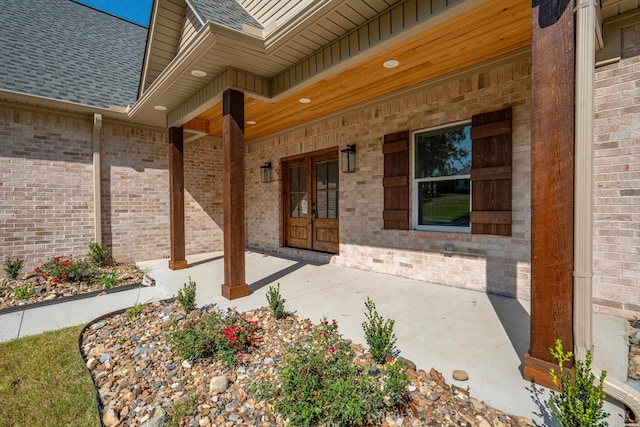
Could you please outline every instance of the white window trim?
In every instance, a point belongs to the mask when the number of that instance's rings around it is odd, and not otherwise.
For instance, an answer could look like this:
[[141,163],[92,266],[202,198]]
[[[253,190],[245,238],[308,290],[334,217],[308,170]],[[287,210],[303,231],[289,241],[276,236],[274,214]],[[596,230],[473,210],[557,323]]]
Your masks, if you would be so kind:
[[[430,225],[419,225],[419,221],[418,214],[419,210],[417,205],[418,201],[418,187],[420,182],[452,180],[458,179],[471,179],[470,175],[461,175],[441,177],[419,178],[415,178],[415,157],[416,153],[415,148],[415,134],[464,125],[471,125],[471,120],[463,120],[446,124],[416,130],[411,132],[410,139],[411,139],[410,154],[411,193],[412,198],[411,205],[412,229],[419,231],[448,232],[470,234],[472,225],[470,221],[469,227],[436,226]],[[470,199],[469,212],[471,212],[472,200],[472,188],[473,183],[470,181]]]

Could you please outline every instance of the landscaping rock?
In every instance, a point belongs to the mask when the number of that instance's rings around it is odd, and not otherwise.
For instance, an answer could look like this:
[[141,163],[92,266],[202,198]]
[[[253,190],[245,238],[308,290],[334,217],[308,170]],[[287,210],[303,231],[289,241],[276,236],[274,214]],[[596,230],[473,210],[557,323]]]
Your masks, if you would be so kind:
[[469,378],[469,376],[467,372],[462,370],[454,370],[453,373],[453,379],[459,381],[467,381]]
[[[105,364],[97,364],[91,371],[102,402],[106,409],[102,416],[105,426],[135,426],[153,427],[162,426],[165,416],[173,413],[174,405],[187,403],[195,396],[193,411],[185,425],[192,426],[234,426],[244,425],[277,427],[286,425],[285,420],[271,413],[269,405],[250,394],[250,386],[261,380],[276,383],[279,379],[277,373],[292,345],[307,342],[314,329],[311,321],[292,316],[276,321],[272,318],[269,307],[243,313],[246,319],[257,323],[261,336],[256,346],[244,352],[242,365],[232,369],[220,361],[204,358],[191,361],[183,360],[173,352],[163,329],[163,319],[170,305],[174,313],[180,309],[178,303],[147,303],[133,323],[123,313],[103,319],[106,325],[98,330],[86,330],[81,339],[81,348],[87,359],[95,359],[108,352],[111,357]],[[519,427],[532,425],[529,420],[505,414],[477,400],[469,398],[468,391],[447,384],[442,374],[432,368],[429,373],[409,366],[407,372],[412,380],[407,388],[411,401],[404,413],[389,413],[381,416],[388,426],[475,426],[483,420],[493,426]],[[359,345],[353,344],[357,364],[369,370],[372,365],[371,357]],[[137,334],[138,339],[123,339]],[[182,322],[193,317],[190,312]],[[377,367],[379,377],[382,371]]]

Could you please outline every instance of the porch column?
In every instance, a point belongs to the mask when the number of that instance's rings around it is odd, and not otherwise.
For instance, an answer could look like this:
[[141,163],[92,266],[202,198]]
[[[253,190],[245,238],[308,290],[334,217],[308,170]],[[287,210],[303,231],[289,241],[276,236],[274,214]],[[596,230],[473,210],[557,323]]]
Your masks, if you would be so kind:
[[524,378],[548,387],[553,387],[549,373],[549,367],[557,366],[549,351],[554,345],[555,339],[560,338],[566,350],[573,351],[573,283],[572,279],[573,259],[573,186],[574,164],[574,26],[573,1],[541,2],[534,0],[532,11],[532,127],[531,136],[532,156],[531,231],[531,326],[530,349],[524,359]]
[[169,165],[170,187],[170,255],[169,268],[173,270],[183,269],[188,267],[185,255],[185,229],[184,206],[184,171],[183,148],[183,127],[171,127],[169,130]]
[[245,220],[244,197],[244,93],[235,90],[229,89],[223,92],[223,200],[224,224],[224,282],[222,286],[222,296],[231,300],[249,295],[248,286],[245,281]]

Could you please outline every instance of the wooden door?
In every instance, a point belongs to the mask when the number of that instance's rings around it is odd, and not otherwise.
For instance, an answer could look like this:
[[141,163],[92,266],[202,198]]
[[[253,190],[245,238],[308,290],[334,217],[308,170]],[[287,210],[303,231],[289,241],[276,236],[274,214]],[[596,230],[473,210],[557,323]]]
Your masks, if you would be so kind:
[[285,245],[293,247],[332,253],[338,253],[339,243],[339,207],[338,203],[339,187],[338,154],[337,150],[320,153],[283,161],[283,175],[285,230]]

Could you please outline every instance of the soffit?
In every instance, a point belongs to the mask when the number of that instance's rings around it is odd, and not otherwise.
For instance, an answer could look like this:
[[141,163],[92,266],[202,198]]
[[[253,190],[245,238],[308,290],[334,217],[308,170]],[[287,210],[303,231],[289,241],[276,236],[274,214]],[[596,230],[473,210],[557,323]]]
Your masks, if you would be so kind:
[[[188,63],[181,74],[172,76],[172,81],[154,96],[153,105],[162,105],[171,110],[229,67],[235,68],[267,78],[271,78],[293,66],[300,61],[338,39],[392,6],[407,0],[329,0],[306,2],[282,1],[245,2],[249,11],[254,13],[269,27],[263,30],[245,25],[242,31],[209,20],[197,33],[201,36],[207,32],[211,33],[206,46],[202,46],[196,55],[190,55]],[[178,47],[188,5],[184,0],[155,0],[148,50],[145,60],[141,90],[141,97],[156,84],[178,60],[181,52]],[[443,9],[462,0],[431,0],[435,10]],[[136,120],[154,121],[152,111],[136,112]],[[189,72],[194,69],[207,72],[206,79],[193,77]],[[284,7],[275,14],[266,10],[281,3]],[[193,49],[198,40],[202,42],[204,37],[194,37],[187,49]],[[155,125],[161,124],[155,119]]]
[[640,0],[601,0],[601,13],[604,20],[636,9],[640,7]]
[[[245,101],[245,120],[256,120],[257,125],[245,126],[245,138],[249,140],[260,138],[392,92],[434,79],[456,71],[479,64],[530,45],[531,41],[531,7],[529,1],[518,0],[487,1],[476,7],[404,40],[365,59],[304,87],[300,85],[299,90],[294,89],[276,101],[267,102],[259,97],[247,97]],[[222,133],[221,107],[218,102],[186,124],[184,128],[193,128],[220,137]],[[394,69],[384,69],[381,64],[388,59],[398,59],[401,65]],[[298,101],[302,96],[312,99],[311,104],[302,104]]]

